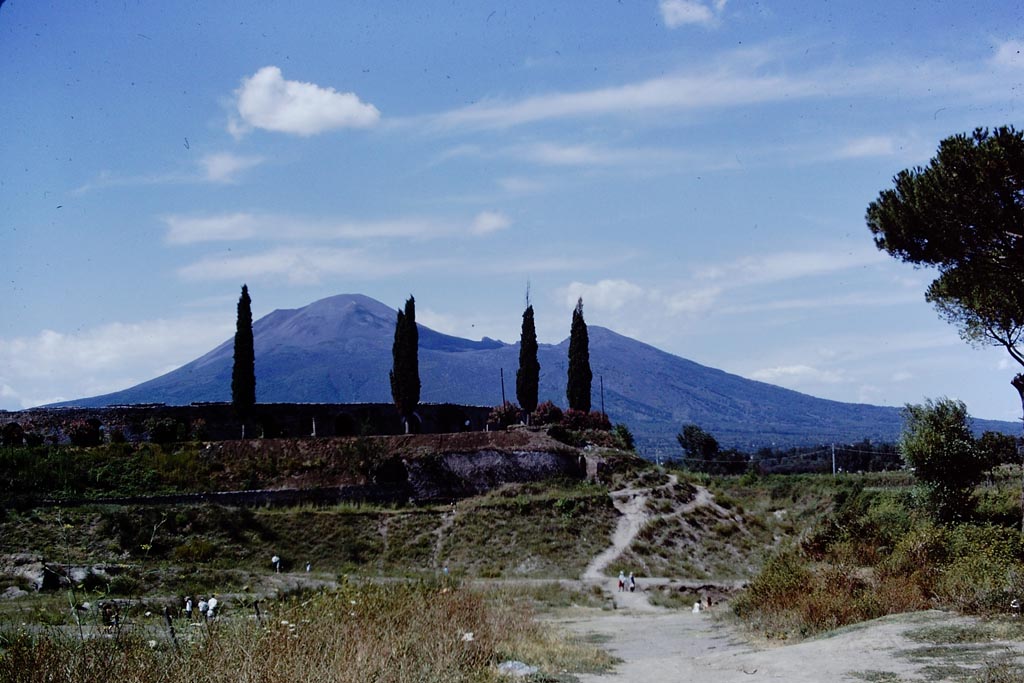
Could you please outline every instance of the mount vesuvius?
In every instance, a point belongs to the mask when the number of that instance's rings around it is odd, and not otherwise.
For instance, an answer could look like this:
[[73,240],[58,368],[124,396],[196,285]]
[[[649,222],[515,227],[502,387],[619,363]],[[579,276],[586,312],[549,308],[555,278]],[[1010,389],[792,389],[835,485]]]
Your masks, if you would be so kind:
[[[900,409],[826,400],[703,366],[600,327],[589,326],[590,357],[594,376],[594,409],[600,409],[598,377],[603,377],[605,409],[613,423],[627,423],[645,453],[680,453],[675,437],[683,424],[694,423],[715,435],[723,445],[746,448],[860,441],[895,441],[901,426]],[[293,310],[276,310],[253,324],[258,398],[259,402],[390,402],[389,375],[396,311],[364,295],[342,293]],[[498,405],[501,401],[499,371],[504,368],[507,398],[515,400],[514,379],[518,363],[518,345],[484,338],[478,342],[443,334],[419,325],[419,355],[423,402]],[[229,339],[205,355],[169,373],[119,392],[61,403],[65,406],[98,406],[139,403],[189,404],[196,401],[230,401],[233,342]],[[557,345],[541,344],[538,353],[541,370],[539,398],[565,406],[568,338]],[[978,420],[978,426],[1013,433],[1014,424]]]

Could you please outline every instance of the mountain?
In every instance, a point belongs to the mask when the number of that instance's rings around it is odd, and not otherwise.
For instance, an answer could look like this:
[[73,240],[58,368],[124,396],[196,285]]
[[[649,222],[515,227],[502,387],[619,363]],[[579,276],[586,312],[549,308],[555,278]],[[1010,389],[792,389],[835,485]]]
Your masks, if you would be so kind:
[[[899,409],[826,400],[703,366],[597,326],[589,326],[591,363],[594,374],[594,409],[601,408],[601,381],[603,377],[604,408],[613,422],[628,424],[646,455],[680,453],[675,437],[684,423],[695,423],[715,435],[722,445],[749,449],[767,445],[784,446],[867,440],[894,442],[901,428]],[[297,310],[276,310],[253,324],[256,357],[257,397],[260,402],[390,402],[389,372],[396,310],[364,295],[344,294],[322,299]],[[515,373],[518,366],[518,345],[485,338],[477,342],[443,334],[419,325],[421,402],[497,405],[502,401],[500,370],[504,370],[506,398],[515,402]],[[143,403],[185,404],[202,401],[230,401],[233,341],[229,339],[208,353],[174,371],[122,391],[63,403],[67,406],[98,406]],[[568,339],[556,345],[541,344],[537,355],[541,365],[540,398],[565,406]],[[978,420],[976,427],[1017,434],[1019,425]]]

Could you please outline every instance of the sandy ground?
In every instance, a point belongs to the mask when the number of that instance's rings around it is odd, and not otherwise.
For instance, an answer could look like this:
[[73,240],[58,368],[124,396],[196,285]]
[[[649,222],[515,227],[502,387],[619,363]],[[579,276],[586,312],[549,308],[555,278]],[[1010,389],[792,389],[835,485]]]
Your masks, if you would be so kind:
[[1005,652],[1024,656],[1024,643],[986,643],[980,658],[977,646],[958,646],[927,654],[926,645],[907,638],[906,632],[924,627],[961,622],[968,623],[968,619],[937,611],[892,616],[841,630],[828,636],[794,644],[760,648],[743,641],[712,614],[660,609],[648,605],[639,609],[627,608],[615,611],[581,610],[554,620],[560,627],[595,640],[623,661],[609,674],[578,674],[581,683],[614,683],[622,681],[641,683],[729,683],[765,681],[785,681],[789,683],[820,683],[830,681],[891,681],[948,680],[936,668],[976,667],[985,661],[994,661]]
[[[925,627],[971,623],[972,619],[938,611],[891,616],[839,630],[826,636],[794,644],[754,646],[713,612],[665,609],[649,604],[644,590],[670,581],[664,578],[640,578],[636,593],[618,592],[615,579],[604,576],[610,564],[629,544],[647,519],[645,504],[650,490],[624,489],[610,494],[621,516],[610,547],[595,557],[582,574],[580,583],[599,585],[613,596],[615,610],[575,609],[552,620],[557,626],[590,639],[623,660],[610,674],[577,676],[582,683],[667,683],[671,682],[718,683],[782,681],[789,683],[818,683],[836,681],[876,681],[883,682],[962,680],[963,671],[1006,656],[1024,657],[1024,643],[991,642],[978,645],[932,647],[907,637],[908,632]],[[688,509],[711,503],[712,497],[700,486]],[[714,609],[728,610],[724,603]]]

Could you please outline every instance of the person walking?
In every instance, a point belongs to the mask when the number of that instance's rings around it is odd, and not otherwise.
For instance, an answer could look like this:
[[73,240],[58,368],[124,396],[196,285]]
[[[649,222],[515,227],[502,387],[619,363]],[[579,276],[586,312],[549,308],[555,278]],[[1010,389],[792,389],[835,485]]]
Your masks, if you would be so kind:
[[633,572],[630,572],[629,577],[629,590],[631,593],[635,591],[636,583],[635,578]]
[[625,583],[626,581],[624,573],[621,569],[618,576],[618,591],[622,593],[625,589]]
[[215,593],[208,602],[207,609],[207,619],[214,619],[216,614],[216,610],[218,605],[218,601]]
[[185,598],[184,612],[187,619],[191,620],[193,612],[193,602],[191,596]]

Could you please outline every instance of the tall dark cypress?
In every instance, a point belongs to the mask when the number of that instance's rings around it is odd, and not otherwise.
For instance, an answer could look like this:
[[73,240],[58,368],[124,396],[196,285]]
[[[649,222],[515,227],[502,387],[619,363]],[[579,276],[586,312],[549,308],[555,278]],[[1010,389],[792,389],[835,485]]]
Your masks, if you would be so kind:
[[393,400],[399,412],[408,424],[419,402],[421,385],[418,370],[418,331],[415,320],[415,300],[411,295],[406,302],[404,312],[400,309],[397,314],[393,347],[393,367],[389,375]]
[[237,315],[236,332],[234,340],[234,356],[231,387],[232,403],[240,412],[245,412],[252,408],[256,401],[256,391],[254,345],[252,326],[251,300],[248,292],[247,285],[243,284],[240,298],[237,305]]
[[533,306],[528,304],[523,314],[519,359],[519,366],[516,376],[516,391],[517,399],[522,410],[529,414],[535,410],[538,402],[539,380],[540,365],[538,359],[538,346],[535,328]]
[[589,412],[591,407],[591,394],[592,374],[589,358],[589,343],[587,327],[583,317],[583,309],[582,298],[579,298],[573,313],[568,353],[567,394],[569,409]]

